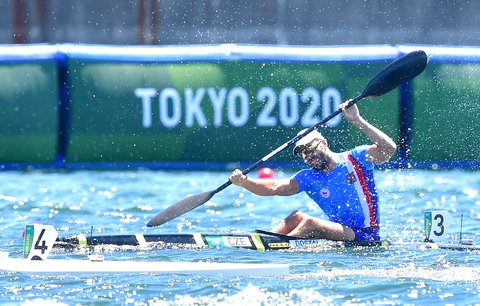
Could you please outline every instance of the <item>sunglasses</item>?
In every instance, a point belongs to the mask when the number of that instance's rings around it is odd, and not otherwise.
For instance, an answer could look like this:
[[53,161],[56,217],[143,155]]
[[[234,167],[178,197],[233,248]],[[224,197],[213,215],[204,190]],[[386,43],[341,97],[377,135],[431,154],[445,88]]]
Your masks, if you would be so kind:
[[315,153],[316,150],[318,146],[321,142],[322,141],[317,141],[316,143],[306,146],[300,150],[300,152],[302,156],[307,156],[312,154]]

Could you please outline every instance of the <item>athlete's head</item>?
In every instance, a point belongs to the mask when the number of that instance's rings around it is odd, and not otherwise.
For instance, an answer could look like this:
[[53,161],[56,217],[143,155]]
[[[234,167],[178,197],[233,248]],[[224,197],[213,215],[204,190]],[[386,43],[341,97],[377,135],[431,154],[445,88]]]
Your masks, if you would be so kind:
[[[316,143],[316,142],[326,140],[321,133],[316,130],[313,130],[295,143],[293,150],[294,155],[297,155],[310,146]],[[297,136],[302,134],[308,129],[304,129],[297,133]]]
[[[327,146],[327,141],[320,132],[314,130],[306,135],[295,143],[295,146],[292,152],[296,155],[301,155],[305,163],[307,163],[309,166],[319,170],[326,170],[328,166],[329,160],[328,154],[329,150]],[[304,130],[300,131],[297,135],[303,134],[306,130],[305,128]]]

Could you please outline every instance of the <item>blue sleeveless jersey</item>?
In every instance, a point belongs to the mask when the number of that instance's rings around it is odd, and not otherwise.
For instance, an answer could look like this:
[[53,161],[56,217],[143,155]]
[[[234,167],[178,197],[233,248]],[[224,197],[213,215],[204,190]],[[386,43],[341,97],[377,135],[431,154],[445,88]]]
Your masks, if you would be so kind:
[[293,178],[299,183],[299,192],[305,191],[310,198],[315,201],[328,217],[330,221],[339,223],[350,227],[363,228],[370,227],[374,228],[379,226],[380,222],[378,203],[378,197],[375,185],[373,173],[374,165],[366,160],[366,154],[369,146],[365,145],[356,148],[350,151],[337,154],[338,164],[331,172],[327,173],[312,168],[299,171]]

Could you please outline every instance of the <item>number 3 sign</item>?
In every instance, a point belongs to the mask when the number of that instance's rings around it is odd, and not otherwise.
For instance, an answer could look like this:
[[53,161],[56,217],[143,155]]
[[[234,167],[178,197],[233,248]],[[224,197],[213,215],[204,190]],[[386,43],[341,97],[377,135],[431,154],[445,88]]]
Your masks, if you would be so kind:
[[444,238],[448,232],[452,219],[452,217],[448,211],[444,210],[428,210],[430,211],[425,211],[424,216],[424,222],[425,220],[424,228],[427,241],[439,240]]

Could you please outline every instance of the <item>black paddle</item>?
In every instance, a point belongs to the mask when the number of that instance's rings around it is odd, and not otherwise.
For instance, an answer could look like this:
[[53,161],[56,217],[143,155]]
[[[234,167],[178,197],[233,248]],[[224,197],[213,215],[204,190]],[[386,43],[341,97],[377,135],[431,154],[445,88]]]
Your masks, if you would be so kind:
[[[419,50],[407,54],[397,59],[387,66],[373,77],[368,83],[361,94],[349,102],[347,108],[361,100],[368,97],[377,97],[387,93],[420,74],[425,69],[427,62],[427,54],[423,51]],[[147,223],[147,227],[159,226],[186,213],[210,200],[214,195],[232,184],[228,179],[224,184],[213,190],[190,196],[172,205],[156,215]],[[308,129],[303,133],[291,139],[246,169],[242,171],[245,175],[264,163],[274,156],[281,152],[315,129],[324,124],[334,117],[343,112],[339,109]]]

